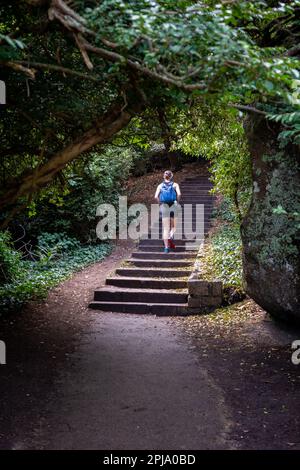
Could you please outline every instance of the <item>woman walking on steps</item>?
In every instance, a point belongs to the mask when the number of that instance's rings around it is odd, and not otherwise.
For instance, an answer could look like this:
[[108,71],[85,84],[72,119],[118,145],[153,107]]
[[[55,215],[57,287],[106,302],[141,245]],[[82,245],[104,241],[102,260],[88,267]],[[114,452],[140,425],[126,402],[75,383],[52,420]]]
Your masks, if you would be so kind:
[[174,235],[176,228],[177,205],[180,199],[181,195],[180,189],[178,184],[173,181],[173,173],[169,170],[165,171],[163,176],[165,180],[160,184],[159,184],[156,190],[155,197],[156,201],[160,204],[160,210],[162,217],[163,236],[164,246],[164,252],[169,253],[170,249],[175,249],[174,239]]

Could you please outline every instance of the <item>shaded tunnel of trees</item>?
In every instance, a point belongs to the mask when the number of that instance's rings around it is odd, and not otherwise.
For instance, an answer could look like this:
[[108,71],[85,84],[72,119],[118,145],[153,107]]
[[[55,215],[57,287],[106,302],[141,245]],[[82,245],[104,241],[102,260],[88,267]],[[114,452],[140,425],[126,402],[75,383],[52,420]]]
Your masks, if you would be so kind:
[[[215,188],[232,201],[239,219],[243,248],[243,270],[246,291],[256,302],[273,315],[289,321],[300,320],[300,260],[299,253],[300,199],[299,147],[300,141],[300,46],[300,1],[266,1],[117,0],[90,1],[86,0],[27,0],[0,2],[0,78],[6,83],[7,103],[1,106],[0,132],[1,136],[0,198],[2,241],[7,248],[9,230],[18,239],[18,224],[25,221],[33,238],[52,224],[52,231],[75,231],[82,241],[91,239],[96,201],[108,195],[112,203],[132,167],[141,167],[140,174],[150,168],[154,144],[164,145],[164,157],[174,169],[183,161],[201,156],[210,162]],[[59,212],[73,220],[69,223],[58,217]],[[82,233],[83,224],[89,229]]]

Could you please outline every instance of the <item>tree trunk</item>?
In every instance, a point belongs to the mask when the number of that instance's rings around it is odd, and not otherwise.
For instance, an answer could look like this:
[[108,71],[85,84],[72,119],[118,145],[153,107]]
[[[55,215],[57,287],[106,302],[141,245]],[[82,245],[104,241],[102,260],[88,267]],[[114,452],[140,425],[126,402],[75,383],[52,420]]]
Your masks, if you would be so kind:
[[[252,201],[248,212],[242,223],[241,231],[243,243],[243,251],[244,273],[247,293],[262,307],[271,314],[279,318],[289,321],[300,321],[300,237],[296,212],[300,213],[300,183],[299,160],[299,148],[293,144],[281,149],[278,141],[279,125],[268,122],[263,118],[255,116],[250,118],[245,126],[252,158],[253,186]],[[277,214],[272,211],[280,205],[288,214]]]
[[0,197],[0,210],[6,209],[9,206],[15,204],[20,197],[34,193],[47,184],[70,162],[94,146],[105,142],[127,125],[133,116],[142,110],[143,105],[141,102],[131,106],[130,108],[123,110],[124,105],[116,104],[109,109],[107,113],[97,120],[93,127],[84,133],[77,139],[60,151],[52,156],[47,162],[34,169],[28,174],[25,173],[14,180],[6,190]]

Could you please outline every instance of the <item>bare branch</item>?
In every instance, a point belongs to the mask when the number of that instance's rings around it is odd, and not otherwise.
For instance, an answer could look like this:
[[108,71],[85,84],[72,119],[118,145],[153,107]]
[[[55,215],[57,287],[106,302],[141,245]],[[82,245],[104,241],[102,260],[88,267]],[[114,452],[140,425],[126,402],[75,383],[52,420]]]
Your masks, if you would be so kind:
[[98,55],[104,59],[115,63],[118,62],[125,64],[132,69],[137,71],[149,77],[160,81],[180,88],[186,91],[199,90],[207,88],[205,83],[185,84],[180,80],[176,80],[151,70],[145,67],[138,62],[131,59],[128,59],[116,52],[109,51],[105,49],[97,47],[85,41],[84,46],[87,50],[93,52]]
[[258,109],[252,106],[235,104],[233,103],[229,103],[228,106],[242,111],[256,113],[256,114],[260,114],[266,116],[267,114],[266,112]]
[[248,68],[249,66],[249,65],[238,61],[232,60],[227,60],[223,63],[225,64],[223,65],[230,66],[245,67]]
[[[62,23],[67,29],[71,31],[89,35],[96,37],[96,33],[86,27],[86,20],[79,15],[73,10],[69,7],[61,0],[52,0],[52,4],[48,11],[48,15],[50,20],[56,19]],[[114,49],[114,48],[118,47],[116,43],[111,42],[104,38],[100,38],[101,42],[107,47]]]
[[35,77],[35,70],[24,66],[29,64],[26,62],[23,63],[15,61],[0,61],[0,64],[4,66],[8,67],[18,72],[21,72],[26,74],[29,78],[34,79]]
[[85,63],[88,69],[91,70],[93,69],[93,65],[91,61],[90,60],[85,48],[84,48],[81,34],[76,34],[74,33],[75,40],[77,44],[82,56]]
[[27,172],[11,181],[7,189],[0,197],[0,210],[15,203],[19,198],[33,193],[45,186],[69,163],[75,159],[84,152],[99,144],[106,142],[129,123],[132,117],[141,112],[144,107],[144,103],[140,100],[137,102],[129,103],[126,110],[121,111],[123,106],[118,98],[117,102],[111,106],[109,110],[95,122],[93,126],[74,141],[55,154],[46,162],[35,168],[34,171],[28,174]]
[[[17,61],[9,62],[1,61],[0,63],[3,65],[14,68],[12,64],[16,67],[18,66],[29,65],[32,67],[42,69],[51,70],[64,73],[67,74],[77,76],[86,79],[94,81],[100,81],[100,78],[99,78],[95,76],[80,72],[64,67],[53,64],[48,64],[36,62],[21,61]],[[30,78],[35,78],[33,74],[33,76],[30,75]],[[32,70],[32,72],[37,72],[33,70]]]
[[81,24],[86,24],[86,20],[69,7],[64,1],[60,0],[52,0],[52,7],[55,8],[55,7],[61,10],[64,14],[69,16],[80,23]]

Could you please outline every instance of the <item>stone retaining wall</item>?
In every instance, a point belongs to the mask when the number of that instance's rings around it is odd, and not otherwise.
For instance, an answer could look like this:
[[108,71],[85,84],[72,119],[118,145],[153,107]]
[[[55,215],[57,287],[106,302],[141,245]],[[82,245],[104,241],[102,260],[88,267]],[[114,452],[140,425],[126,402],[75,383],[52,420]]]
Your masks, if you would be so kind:
[[223,286],[221,281],[215,280],[206,280],[201,272],[201,259],[203,255],[203,245],[201,245],[195,262],[194,269],[188,280],[188,309],[190,313],[207,313],[221,306],[223,297]]

